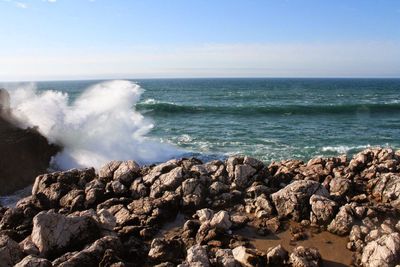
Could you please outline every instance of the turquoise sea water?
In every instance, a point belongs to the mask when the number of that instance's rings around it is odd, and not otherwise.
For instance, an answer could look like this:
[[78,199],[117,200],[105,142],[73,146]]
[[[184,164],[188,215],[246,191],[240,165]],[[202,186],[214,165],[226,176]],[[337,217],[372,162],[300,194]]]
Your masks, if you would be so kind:
[[[308,159],[317,155],[329,156],[344,153],[354,153],[368,146],[390,146],[400,149],[400,79],[156,79],[152,80],[133,80],[145,90],[140,100],[134,107],[147,118],[153,120],[154,126],[148,137],[166,143],[171,143],[187,151],[207,155],[217,156],[233,154],[246,154],[268,161],[292,158]],[[67,81],[63,82],[37,82],[39,90],[56,90],[68,93],[72,102],[86,88],[101,81]]]

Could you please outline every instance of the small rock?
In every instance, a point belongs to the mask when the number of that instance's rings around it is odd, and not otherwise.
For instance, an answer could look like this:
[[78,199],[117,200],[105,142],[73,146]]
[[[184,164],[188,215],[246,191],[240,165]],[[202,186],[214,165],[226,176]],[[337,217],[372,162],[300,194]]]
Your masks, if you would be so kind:
[[313,248],[306,248],[302,246],[297,246],[290,255],[289,261],[292,265],[294,267],[317,267],[321,266],[322,262],[321,256],[320,255],[317,249]]
[[168,240],[161,238],[157,238],[152,241],[150,250],[148,255],[150,259],[156,262],[167,262],[167,261],[176,263],[181,262],[184,258],[184,245],[182,241],[176,239]]
[[284,265],[288,259],[288,252],[280,245],[277,246],[269,249],[268,248],[267,257],[267,261],[270,266],[284,266]]

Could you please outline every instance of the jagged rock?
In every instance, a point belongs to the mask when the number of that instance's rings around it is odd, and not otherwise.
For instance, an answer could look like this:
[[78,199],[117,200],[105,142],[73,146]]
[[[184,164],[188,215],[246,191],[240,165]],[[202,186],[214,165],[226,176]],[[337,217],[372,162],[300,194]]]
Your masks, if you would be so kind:
[[114,172],[118,169],[122,162],[123,161],[119,161],[113,160],[115,161],[111,161],[102,166],[99,171],[99,179],[105,182],[109,182],[113,179],[114,175]]
[[245,155],[243,162],[243,164],[248,165],[254,168],[255,169],[259,170],[260,169],[264,166],[263,162],[254,158],[253,158],[246,156]]
[[215,196],[222,194],[220,193],[225,193],[229,191],[229,186],[221,182],[217,181],[216,181],[212,183],[209,188],[210,195]]
[[363,242],[365,235],[362,231],[360,226],[358,225],[353,225],[353,226],[349,234],[349,241],[347,245],[347,248],[354,251],[361,252],[364,246],[364,242]]
[[187,250],[187,254],[186,259],[187,266],[210,267],[210,261],[209,261],[206,248],[199,245],[194,245]]
[[354,156],[352,160],[350,162],[348,168],[351,172],[359,172],[363,170],[372,159],[373,155],[373,152],[369,149],[367,149],[355,155]]
[[205,188],[204,186],[199,179],[193,178],[192,178],[185,180],[182,184],[182,201],[183,206],[187,208],[187,207],[194,208],[199,207],[204,203],[205,193]]
[[23,253],[20,248],[17,242],[16,242],[7,236],[5,235],[0,235],[0,266],[12,266],[20,261],[23,257]]
[[2,218],[0,222],[0,230],[13,229],[14,229],[24,224],[25,218],[24,211],[20,208],[11,208],[7,210],[6,210],[2,217]]
[[121,204],[117,204],[119,205],[115,205],[109,208],[107,211],[113,215],[118,225],[125,225],[127,224],[132,220],[130,211]]
[[264,185],[260,184],[254,184],[247,188],[246,191],[246,197],[254,199],[262,195],[266,195],[265,196],[269,195],[273,193],[273,190],[270,188]]
[[345,204],[347,205],[342,206],[339,211],[335,218],[332,220],[327,229],[331,232],[338,235],[345,235],[349,233],[354,223],[353,211],[352,210],[350,204]]
[[21,261],[14,266],[15,267],[51,267],[53,266],[51,262],[46,259],[35,257],[37,256],[28,255],[30,256],[27,256]]
[[149,192],[149,188],[144,185],[142,178],[136,178],[132,183],[130,187],[131,195],[134,199],[137,199],[148,196]]
[[218,266],[225,267],[240,267],[240,265],[235,259],[233,255],[233,253],[231,249],[218,249],[215,254],[215,259],[218,265]]
[[174,190],[182,183],[183,179],[183,168],[181,167],[177,167],[166,174],[162,174],[157,180],[155,180],[151,187],[150,196],[153,197],[158,197],[165,191],[172,191]]
[[155,262],[172,262],[176,263],[181,262],[184,258],[184,244],[182,241],[177,239],[167,240],[163,238],[157,238],[152,241],[150,249],[149,254],[148,253],[149,258]]
[[110,191],[114,193],[115,195],[120,196],[121,196],[127,193],[128,191],[128,189],[124,184],[117,180],[114,180],[107,184],[106,189],[108,191]]
[[252,181],[251,177],[256,173],[256,169],[255,169],[249,165],[242,165],[240,164],[235,166],[234,179],[234,183],[240,188],[246,188]]
[[349,180],[345,178],[337,177],[336,177],[332,179],[329,184],[330,189],[330,193],[332,196],[336,196],[340,197],[344,196],[349,192],[351,188],[351,184]]
[[265,261],[262,256],[261,257],[257,251],[253,249],[249,249],[243,246],[238,246],[232,250],[233,255],[235,260],[239,262],[242,266],[247,267],[259,266],[263,266],[265,265]]
[[[111,250],[115,252],[122,252],[123,248],[121,242],[117,237],[111,236],[106,236],[99,239],[93,243],[88,247],[81,251],[73,253],[67,253],[62,256],[54,261],[53,262],[54,266],[62,267],[83,266],[103,266],[99,265],[102,260],[104,255],[107,250]],[[140,262],[140,259],[137,260]]]
[[273,206],[268,199],[266,199],[264,195],[257,197],[255,202],[256,210],[256,216],[259,218],[266,218],[270,217],[273,213],[274,210]]
[[95,178],[95,170],[92,168],[77,170],[79,169],[72,169],[67,171],[61,172],[57,172],[41,175],[37,177],[33,186],[32,191],[32,196],[38,201],[38,205],[41,209],[45,209],[58,208],[60,203],[60,199],[67,194],[73,189],[76,189],[82,187],[87,183],[91,181]]
[[337,203],[323,196],[317,195],[312,195],[310,199],[311,210],[310,217],[310,221],[314,224],[318,224],[322,225],[326,224],[330,222],[334,216],[335,212],[337,208]]
[[276,233],[279,229],[281,224],[279,218],[275,217],[270,219],[266,221],[265,222],[265,227],[268,231],[272,233]]
[[87,207],[93,205],[102,201],[104,197],[105,191],[105,184],[99,180],[97,179],[96,179],[86,184],[85,189],[85,206]]
[[196,211],[196,215],[199,219],[200,222],[203,223],[212,219],[214,215],[214,211],[210,209],[205,208],[205,209],[198,210]]
[[369,185],[372,189],[371,193],[374,198],[383,203],[388,203],[398,210],[400,211],[400,176],[399,174],[387,173],[388,174],[383,174],[379,177],[370,181]]
[[129,186],[132,182],[139,174],[140,170],[140,166],[134,161],[133,160],[129,160],[127,161],[123,161],[114,172],[113,175],[113,179],[122,183],[126,186]]
[[216,228],[224,230],[229,230],[232,225],[232,222],[231,224],[229,213],[225,211],[219,211],[218,213],[214,214],[210,222],[210,226],[214,228]]
[[280,245],[277,246],[269,249],[268,248],[267,255],[267,261],[270,266],[284,266],[284,265],[288,259],[288,252]]
[[22,241],[19,244],[20,247],[25,254],[32,255],[39,255],[40,253],[39,249],[36,246],[32,241],[31,238],[31,236],[29,236]]
[[364,267],[393,267],[400,264],[400,233],[391,233],[393,234],[383,235],[378,239],[374,241],[369,242],[364,248],[361,261]]
[[275,193],[271,195],[273,201],[276,209],[280,218],[284,218],[290,216],[294,219],[298,221],[308,216],[310,209],[309,200],[312,195],[319,195],[329,197],[328,191],[318,182],[310,180],[302,180],[300,181],[295,181],[284,188]]
[[82,209],[84,206],[85,197],[84,192],[83,190],[74,189],[70,191],[60,199],[60,206],[66,208],[70,209],[72,211],[80,209]]
[[41,212],[34,217],[33,222],[33,228],[31,236],[33,242],[38,248],[41,254],[46,256],[47,255],[60,252],[69,247],[80,247],[88,241],[95,239],[97,236],[98,229],[94,220],[88,216],[76,217],[78,216],[67,216],[50,211],[46,212]]
[[321,266],[322,262],[321,256],[320,255],[317,249],[313,248],[306,248],[302,246],[297,246],[290,255],[289,261],[292,265],[294,267],[317,267]]
[[226,170],[228,174],[228,175],[232,180],[235,176],[235,166],[243,162],[243,158],[237,157],[229,157],[226,161]]
[[117,220],[115,216],[107,210],[106,209],[102,209],[98,211],[97,212],[97,216],[96,220],[100,229],[112,231],[115,226],[116,226],[117,222]]

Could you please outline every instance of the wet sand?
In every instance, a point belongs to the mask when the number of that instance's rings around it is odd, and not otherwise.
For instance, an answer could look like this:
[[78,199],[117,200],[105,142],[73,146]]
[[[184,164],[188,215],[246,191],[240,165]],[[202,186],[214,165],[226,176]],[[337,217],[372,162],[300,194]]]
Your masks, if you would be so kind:
[[[288,224],[286,226],[287,229],[276,234],[271,234],[264,236],[259,235],[256,228],[249,226],[233,231],[233,234],[241,236],[250,241],[251,244],[257,249],[263,252],[267,252],[269,248],[275,247],[280,244],[288,251],[291,252],[296,246],[313,247],[317,248],[322,257],[324,267],[339,267],[350,266],[352,261],[352,252],[346,248],[347,242],[348,242],[347,237],[341,237],[326,231],[320,232],[318,233],[311,228],[308,228],[304,231],[307,233],[307,239],[294,242],[291,242],[292,235],[291,235]],[[167,222],[159,232],[156,237],[172,238],[172,237],[181,235],[184,223],[190,218],[180,213],[179,213],[174,221]],[[292,222],[290,225],[295,226],[298,224]]]
[[319,233],[313,233],[310,229],[306,230],[308,238],[305,240],[291,242],[291,234],[289,230],[286,230],[279,233],[262,236],[257,233],[255,228],[247,227],[235,231],[235,233],[248,239],[253,246],[259,250],[265,252],[270,248],[281,244],[284,248],[290,252],[297,246],[312,247],[317,248],[322,257],[323,261],[324,267],[339,267],[351,265],[352,259],[352,252],[346,248],[347,242],[347,237],[341,237],[330,233],[326,231]]

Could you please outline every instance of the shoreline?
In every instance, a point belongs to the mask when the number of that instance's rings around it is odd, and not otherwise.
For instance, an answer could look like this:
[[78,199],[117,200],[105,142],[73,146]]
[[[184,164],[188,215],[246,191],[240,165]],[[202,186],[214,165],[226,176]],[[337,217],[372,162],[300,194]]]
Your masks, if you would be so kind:
[[[133,161],[112,161],[101,168],[97,175],[93,168],[44,174],[37,177],[30,196],[20,200],[14,208],[0,208],[0,257],[6,266],[218,266],[344,266],[351,264],[358,266],[394,266],[400,263],[400,150],[396,151],[390,148],[369,148],[357,154],[351,160],[344,156],[328,158],[314,158],[306,162],[295,160],[287,160],[266,165],[257,159],[246,157],[230,157],[224,161],[216,160],[204,163],[197,159],[174,159],[157,165],[140,166]],[[327,257],[329,250],[337,251],[342,257]]]

